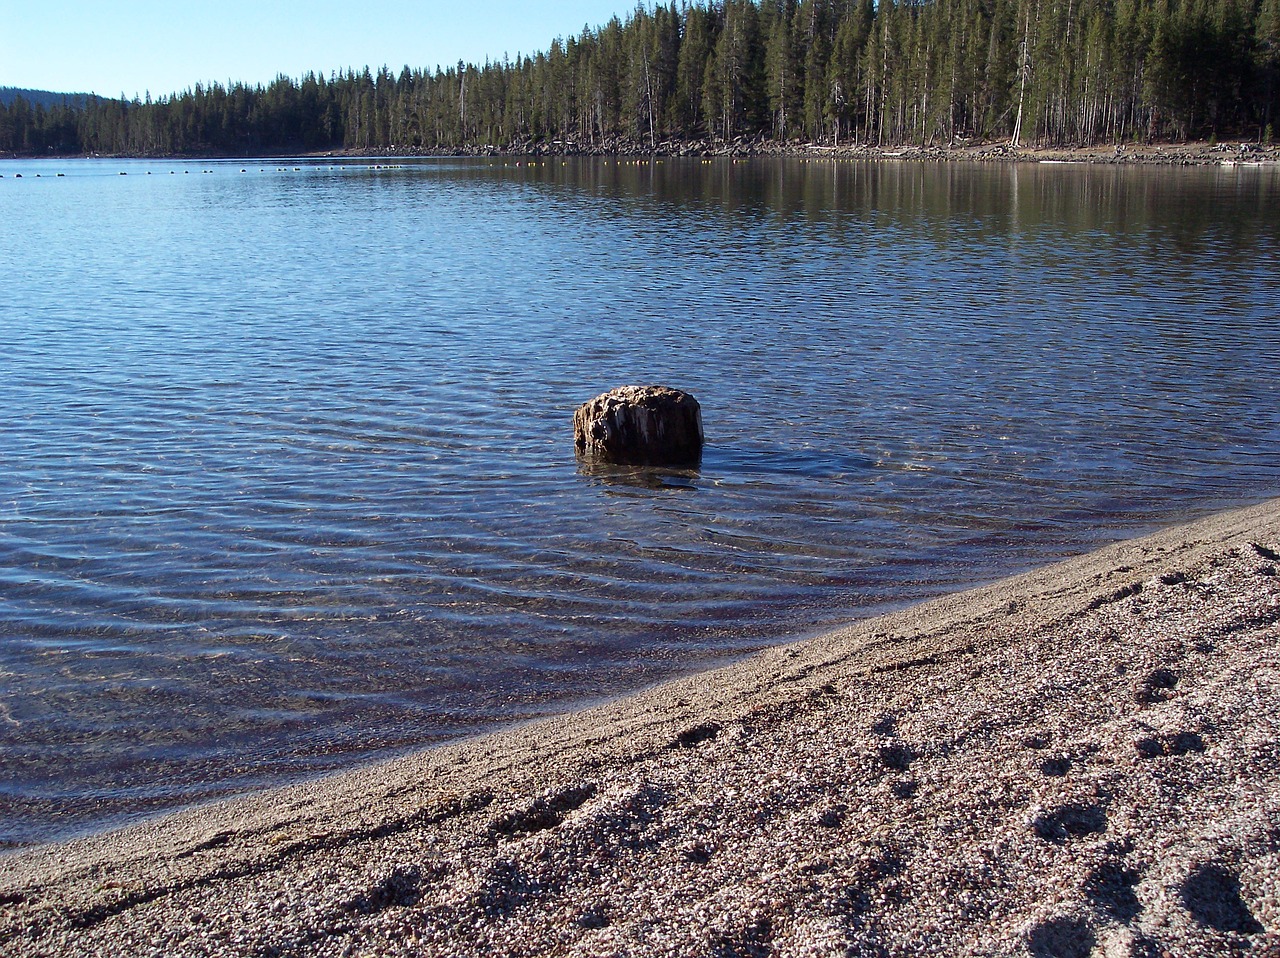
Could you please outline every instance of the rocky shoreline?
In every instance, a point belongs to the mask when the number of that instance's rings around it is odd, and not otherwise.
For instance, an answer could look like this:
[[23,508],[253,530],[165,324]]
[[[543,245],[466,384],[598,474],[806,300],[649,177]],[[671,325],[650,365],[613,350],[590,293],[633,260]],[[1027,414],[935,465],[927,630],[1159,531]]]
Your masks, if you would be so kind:
[[[863,144],[837,145],[741,138],[731,141],[666,141],[653,144],[627,139],[611,139],[596,144],[555,141],[522,142],[500,147],[482,147],[445,151],[443,155],[460,156],[551,157],[719,157],[742,158],[762,156],[821,157],[871,161],[884,160],[926,162],[1047,162],[1107,165],[1206,166],[1280,164],[1280,145],[1263,145],[1249,141],[1133,144],[1080,147],[1011,147],[1007,142],[922,146],[871,146]],[[441,155],[417,150],[386,150],[376,155],[401,157]],[[369,155],[358,151],[336,151],[321,155]]]
[[0,953],[28,956],[651,955],[881,955],[1181,956],[1280,955],[1280,500],[1177,527],[962,594],[948,596],[580,713],[535,723],[355,772],[178,813],[117,832],[0,857]]
[[[369,158],[503,157],[519,158],[550,157],[640,158],[693,157],[697,158],[818,157],[868,161],[1019,163],[1080,163],[1093,165],[1144,166],[1268,166],[1280,164],[1280,144],[1265,145],[1249,141],[1126,144],[1065,147],[1012,146],[1005,142],[920,146],[872,146],[861,144],[842,145],[741,138],[730,141],[707,140],[647,142],[631,139],[613,138],[594,143],[555,141],[523,141],[501,146],[480,146],[434,150],[417,148],[370,150],[349,149],[278,154],[282,156]],[[243,159],[247,157],[168,156],[97,156],[111,158],[192,160],[214,158]],[[18,156],[0,154],[0,159],[23,159]],[[56,157],[67,160],[86,157]]]

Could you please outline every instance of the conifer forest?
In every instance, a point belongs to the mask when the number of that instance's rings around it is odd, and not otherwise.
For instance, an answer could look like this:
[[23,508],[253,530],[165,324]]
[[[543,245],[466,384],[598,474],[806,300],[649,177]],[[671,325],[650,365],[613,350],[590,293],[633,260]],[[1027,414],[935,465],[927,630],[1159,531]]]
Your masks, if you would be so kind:
[[238,155],[325,150],[439,152],[543,148],[567,151],[670,148],[673,143],[747,140],[845,145],[937,145],[1004,140],[1016,146],[1069,146],[1235,136],[1269,142],[1280,110],[1280,0],[717,0],[682,3],[636,7],[629,15],[551,42],[547,50],[479,65],[459,63],[446,69],[359,70],[278,78],[267,85],[205,83],[158,99],[78,97],[50,107],[16,98],[0,110],[0,151],[24,154]]

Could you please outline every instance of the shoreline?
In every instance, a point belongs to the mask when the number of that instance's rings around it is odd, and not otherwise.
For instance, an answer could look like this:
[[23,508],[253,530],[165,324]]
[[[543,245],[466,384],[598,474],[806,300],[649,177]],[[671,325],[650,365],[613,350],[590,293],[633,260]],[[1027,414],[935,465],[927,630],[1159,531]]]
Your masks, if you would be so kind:
[[479,146],[432,151],[417,148],[370,150],[343,149],[262,154],[208,155],[96,155],[40,156],[0,155],[0,160],[132,159],[184,161],[307,158],[388,159],[505,158],[520,159],[544,157],[573,158],[728,158],[777,157],[820,158],[872,161],[1082,164],[1124,166],[1280,166],[1280,143],[1267,146],[1248,140],[1232,139],[1217,143],[1205,141],[1110,144],[1071,147],[1011,146],[1006,142],[975,143],[944,146],[901,145],[880,147],[854,144],[838,145],[739,138],[733,141],[666,141],[652,146],[633,140],[612,140],[599,144],[566,143],[562,141],[517,143],[503,147]]
[[[1006,142],[970,143],[943,146],[838,144],[741,139],[730,141],[668,141],[651,147],[630,140],[599,145],[544,143],[517,144],[501,149],[474,148],[444,155],[474,156],[539,157],[543,156],[656,158],[675,157],[709,158],[790,157],[877,161],[948,162],[998,162],[1081,163],[1093,165],[1119,165],[1200,166],[1280,163],[1280,146],[1237,140],[1219,143],[1203,141],[1061,147],[1022,146],[1015,149]],[[379,156],[411,156],[415,154],[388,150]]]
[[989,585],[945,596],[592,708],[336,775],[182,811],[104,834],[17,851],[0,858],[0,949],[30,956],[161,952],[168,955],[509,954],[1026,954],[1037,955],[1280,954],[1280,499],[1113,545]]

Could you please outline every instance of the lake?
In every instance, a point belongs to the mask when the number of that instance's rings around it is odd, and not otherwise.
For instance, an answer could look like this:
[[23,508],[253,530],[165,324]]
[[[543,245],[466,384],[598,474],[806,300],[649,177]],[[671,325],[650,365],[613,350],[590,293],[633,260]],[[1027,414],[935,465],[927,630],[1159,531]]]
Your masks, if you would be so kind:
[[[1274,168],[1146,169],[1065,165],[938,165],[818,160],[495,160],[5,161],[0,171],[0,846],[62,837],[143,814],[342,767],[595,701],[890,607],[984,581],[1158,526],[1280,494],[1280,171]],[[702,404],[708,446],[699,470],[592,473],[574,461],[571,416],[578,403],[625,383],[662,383],[692,392]]]

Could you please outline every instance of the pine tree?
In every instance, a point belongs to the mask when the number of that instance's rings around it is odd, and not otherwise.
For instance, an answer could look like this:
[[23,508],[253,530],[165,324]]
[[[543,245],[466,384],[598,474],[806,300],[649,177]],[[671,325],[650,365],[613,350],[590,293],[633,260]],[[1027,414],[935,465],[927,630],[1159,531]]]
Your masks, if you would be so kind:
[[792,32],[792,20],[795,8],[794,0],[785,0],[771,6],[766,45],[765,69],[770,131],[775,140],[785,141],[790,135],[801,110],[801,66]]
[[1256,95],[1261,107],[1258,121],[1263,130],[1264,137],[1280,117],[1280,0],[1261,0],[1257,13],[1254,46],[1256,51],[1255,60],[1258,79]]

